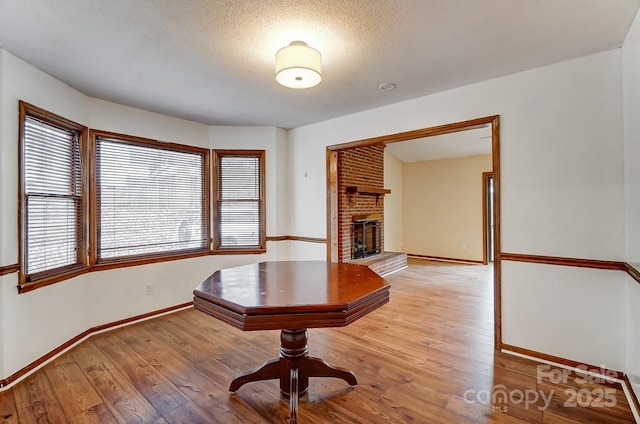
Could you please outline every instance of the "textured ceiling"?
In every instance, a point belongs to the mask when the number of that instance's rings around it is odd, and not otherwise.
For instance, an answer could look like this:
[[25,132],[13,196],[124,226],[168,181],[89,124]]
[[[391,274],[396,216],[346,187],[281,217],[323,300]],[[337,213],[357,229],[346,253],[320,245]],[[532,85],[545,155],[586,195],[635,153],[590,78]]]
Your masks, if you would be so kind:
[[[621,46],[638,7],[640,0],[317,0],[311,1],[237,0],[0,0],[0,46],[88,95],[207,124],[222,125],[262,125],[292,128],[484,80]],[[300,91],[281,87],[274,81],[274,52],[295,40],[303,40],[323,54],[323,80],[317,87]],[[381,91],[378,86],[389,81],[398,85],[394,91]]]
[[479,155],[492,153],[492,142],[491,125],[485,127],[456,132],[442,135],[416,139],[401,142],[387,143],[386,151],[390,153],[403,163],[408,163],[451,158]]

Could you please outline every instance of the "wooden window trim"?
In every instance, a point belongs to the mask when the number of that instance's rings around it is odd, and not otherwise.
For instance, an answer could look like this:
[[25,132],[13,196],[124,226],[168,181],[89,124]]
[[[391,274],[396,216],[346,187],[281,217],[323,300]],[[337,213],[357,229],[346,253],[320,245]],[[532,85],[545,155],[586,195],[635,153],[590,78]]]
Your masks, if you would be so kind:
[[[212,253],[222,255],[247,254],[262,254],[266,252],[266,217],[265,180],[266,170],[265,172],[266,155],[265,150],[246,150],[224,149],[214,149],[212,156],[213,181],[212,190],[213,195],[212,202],[213,220],[214,224],[213,231],[213,241]],[[246,156],[258,156],[260,167],[260,223],[259,246],[250,248],[244,247],[219,247],[219,222],[218,191],[219,185],[218,178],[219,158],[222,156],[233,156],[231,155]]]
[[90,196],[89,220],[90,224],[90,231],[89,236],[91,248],[89,254],[92,270],[101,270],[132,266],[196,257],[211,254],[208,242],[205,247],[167,252],[126,256],[114,258],[98,258],[99,218],[98,208],[97,161],[97,140],[101,137],[117,139],[125,144],[150,146],[172,151],[197,153],[203,155],[204,176],[203,187],[205,208],[204,209],[205,232],[204,236],[206,240],[211,240],[210,211],[210,172],[210,149],[169,142],[165,142],[134,136],[106,131],[91,129],[90,134],[91,151],[90,164],[90,184],[93,189]]
[[[87,245],[86,231],[87,227],[88,190],[87,185],[87,145],[89,128],[21,100],[19,104],[19,203],[18,207],[19,219],[19,282],[18,289],[20,293],[51,284],[86,272],[88,268]],[[58,127],[64,130],[79,132],[80,154],[81,191],[81,210],[79,226],[79,262],[77,263],[31,275],[27,274],[26,263],[28,247],[26,241],[27,224],[26,213],[26,193],[25,180],[26,176],[24,155],[25,151],[25,123],[27,116],[35,117],[50,125]]]
[[[87,127],[25,102],[19,100],[19,191],[20,201],[18,206],[19,214],[19,243],[20,261],[15,267],[19,274],[18,292],[23,293],[93,271],[132,266],[218,254],[224,255],[261,254],[266,252],[266,167],[265,150],[212,150],[181,144],[161,141],[100,130],[91,130]],[[203,155],[204,171],[203,189],[205,198],[205,238],[209,241],[206,247],[196,249],[146,255],[140,255],[99,260],[97,256],[97,246],[99,225],[97,212],[96,143],[99,136],[118,139],[133,144],[142,143],[166,149],[187,152],[195,152]],[[23,145],[25,119],[28,114],[55,126],[80,132],[81,184],[81,241],[79,246],[81,262],[49,271],[38,273],[33,281],[27,281],[24,258],[27,246],[24,231],[25,200]],[[212,166],[215,166],[216,154],[254,155],[259,156],[260,170],[260,224],[259,247],[226,248],[212,249],[213,240],[211,223],[213,214],[213,222],[217,222],[217,205],[211,205],[212,180],[216,184],[217,178],[212,177]],[[11,267],[6,267],[9,273]]]

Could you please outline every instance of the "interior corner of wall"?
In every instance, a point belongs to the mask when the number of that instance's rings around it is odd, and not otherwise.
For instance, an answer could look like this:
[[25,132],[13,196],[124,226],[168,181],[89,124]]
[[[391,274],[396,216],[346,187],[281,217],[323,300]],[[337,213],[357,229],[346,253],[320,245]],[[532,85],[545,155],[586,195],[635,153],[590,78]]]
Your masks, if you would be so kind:
[[4,314],[7,309],[4,303],[4,294],[5,286],[7,286],[6,280],[8,276],[2,276],[0,279],[0,380],[4,379],[8,377],[5,373],[5,354],[4,350],[6,345],[4,338],[5,334],[4,327],[5,320]]

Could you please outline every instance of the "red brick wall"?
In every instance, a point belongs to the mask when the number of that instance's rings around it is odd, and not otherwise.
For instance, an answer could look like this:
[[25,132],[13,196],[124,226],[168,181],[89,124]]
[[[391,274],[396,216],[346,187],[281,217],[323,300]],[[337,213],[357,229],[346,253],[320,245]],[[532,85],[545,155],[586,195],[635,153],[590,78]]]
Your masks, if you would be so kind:
[[[360,194],[349,195],[346,191],[346,187],[357,185],[384,188],[384,145],[364,147],[338,151],[338,232],[339,236],[338,245],[340,262],[351,259],[351,224],[353,215],[362,215],[376,213],[383,217],[384,209],[383,196],[379,196]],[[383,218],[379,219],[383,226]]]

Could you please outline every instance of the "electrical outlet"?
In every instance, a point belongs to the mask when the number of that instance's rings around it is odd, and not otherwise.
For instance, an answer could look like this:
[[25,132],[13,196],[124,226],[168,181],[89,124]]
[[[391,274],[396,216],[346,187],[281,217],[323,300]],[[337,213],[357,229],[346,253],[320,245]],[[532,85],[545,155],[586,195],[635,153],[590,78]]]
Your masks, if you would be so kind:
[[146,285],[146,294],[147,296],[155,294],[154,293],[154,284],[152,283]]

